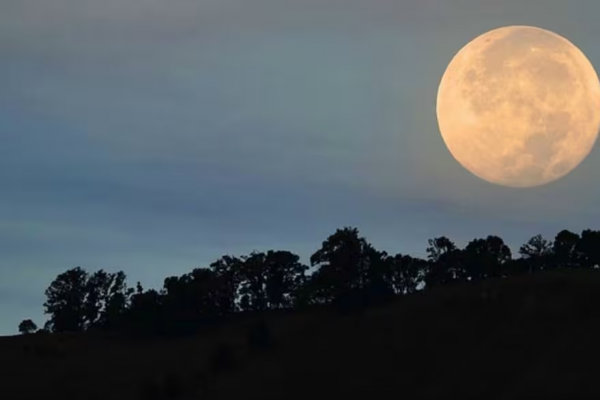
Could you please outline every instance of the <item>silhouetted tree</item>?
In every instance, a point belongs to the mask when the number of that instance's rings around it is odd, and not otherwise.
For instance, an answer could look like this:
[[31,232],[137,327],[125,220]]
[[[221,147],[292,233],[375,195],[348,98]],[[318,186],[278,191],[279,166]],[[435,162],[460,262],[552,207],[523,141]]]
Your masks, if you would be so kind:
[[318,303],[327,303],[341,297],[367,288],[373,277],[371,271],[377,262],[377,257],[381,257],[363,237],[359,237],[358,229],[346,227],[338,230],[326,240],[322,244],[321,248],[314,253],[310,259],[312,266],[318,268],[311,277],[315,291],[314,295]]
[[138,281],[136,291],[131,297],[130,305],[126,312],[121,328],[138,335],[149,335],[164,334],[166,330],[165,324],[163,302],[163,296],[157,291],[152,289],[145,291]]
[[25,319],[27,320],[24,320],[19,324],[18,329],[21,334],[29,334],[34,333],[38,329],[36,324],[30,319]]
[[196,327],[189,325],[198,322],[199,318],[199,310],[196,310],[196,301],[189,273],[178,277],[176,276],[168,277],[164,279],[163,287],[160,292],[161,296],[161,310],[153,311],[158,315],[160,314],[163,318],[162,322],[164,327],[168,332],[163,333],[176,334],[188,333]]
[[297,290],[306,281],[306,272],[309,267],[300,262],[300,257],[297,255],[288,251],[273,251],[271,250],[266,253],[265,262],[267,266],[266,295],[269,307],[273,309],[282,308],[288,308],[292,307],[295,301],[294,295]]
[[126,276],[122,271],[115,273],[109,273],[103,270],[97,271],[90,275],[79,266],[57,276],[46,291],[45,312],[51,316],[48,327],[54,332],[73,331],[81,331],[93,328],[109,328],[111,324],[116,324],[118,319],[125,313],[132,290],[127,289]]
[[501,238],[491,235],[484,239],[475,239],[468,243],[464,250],[464,256],[466,271],[470,279],[474,281],[486,278],[495,277],[506,276],[508,272],[504,267],[511,259],[511,251]]
[[165,322],[169,328],[170,333],[180,334],[193,332],[200,325],[202,316],[210,313],[214,310],[207,308],[216,304],[207,300],[210,295],[207,287],[211,283],[206,281],[211,279],[213,272],[207,269],[202,271],[196,270],[178,277],[169,277],[164,280],[163,289],[161,293],[163,297],[162,305],[164,309]]
[[569,269],[578,267],[580,263],[580,255],[578,251],[578,243],[580,238],[578,234],[572,232],[567,230],[561,230],[556,236],[553,243],[553,257],[552,257],[554,266],[558,268],[564,268]]
[[239,293],[241,297],[240,304],[240,309],[256,311],[267,309],[290,308],[294,301],[294,293],[304,281],[306,271],[308,267],[299,262],[299,256],[287,251],[271,251],[266,253],[254,252],[246,257],[242,257],[242,261],[239,265],[240,289]]
[[267,281],[267,270],[266,255],[263,253],[254,252],[246,257],[242,257],[242,261],[239,272],[240,276],[240,291],[241,299],[240,306],[243,311],[259,311],[267,309],[267,295],[266,291]]
[[195,293],[195,303],[200,311],[200,315],[206,318],[215,319],[229,314],[235,311],[235,300],[234,293],[229,291],[229,282],[227,276],[220,275],[209,269],[203,268],[197,268],[192,271],[191,276],[192,289]]
[[39,330],[44,331],[41,333],[49,333],[53,332],[53,326],[52,319],[49,320],[48,320],[44,323],[44,327],[41,329]]
[[121,319],[127,308],[133,289],[127,288],[125,273],[121,271],[114,273],[108,273],[103,270],[99,270],[90,275],[87,283],[85,305],[86,313],[85,317],[86,321],[86,329],[93,328],[110,329],[111,327],[119,325]]
[[120,271],[111,275],[111,283],[107,295],[103,300],[104,304],[99,322],[101,327],[105,329],[110,329],[118,327],[122,325],[122,321],[130,304],[131,298],[134,292],[134,288],[129,288],[126,282],[126,276],[124,272]]
[[307,308],[308,307],[317,306],[321,304],[324,297],[325,297],[322,289],[320,289],[322,284],[319,280],[317,274],[313,273],[306,276],[302,283],[295,289],[293,296],[294,300],[293,307],[298,310]]
[[367,305],[384,303],[390,301],[395,294],[395,290],[393,282],[394,270],[393,272],[394,265],[391,258],[386,252],[376,250],[373,246],[368,245],[365,250],[364,258],[366,259],[363,278],[364,282],[362,289],[365,293],[363,297]]
[[551,243],[540,235],[537,235],[532,237],[529,241],[520,247],[519,253],[525,261],[524,265],[527,269],[526,272],[531,273],[537,271],[549,269],[551,268],[551,257],[553,256]]
[[597,268],[600,264],[600,231],[588,230],[583,230],[576,247],[577,254],[580,267],[588,269]]
[[86,282],[84,304],[84,317],[88,325],[88,326],[97,324],[99,319],[103,301],[106,297],[110,284],[110,275],[103,270],[99,270],[88,277]]
[[86,319],[86,295],[87,289],[88,273],[80,267],[77,267],[58,275],[45,292],[47,299],[44,305],[45,309],[45,313],[50,315],[50,324],[53,332],[60,332],[71,331],[76,332],[84,330]]
[[[585,230],[579,235],[566,230],[559,232],[551,243],[540,235],[534,236],[519,248],[519,258],[512,259],[511,251],[501,238],[494,236],[473,240],[460,250],[453,241],[444,236],[428,240],[427,260],[402,254],[390,255],[377,249],[361,236],[356,228],[346,227],[330,235],[309,259],[314,271],[310,274],[298,255],[283,250],[255,251],[245,257],[223,256],[205,268],[197,268],[186,274],[164,278],[163,288],[144,290],[139,281],[135,289],[128,288],[124,272],[109,273],[101,269],[89,275],[81,266],[59,274],[45,291],[44,312],[50,316],[42,331],[53,332],[79,332],[91,329],[120,330],[144,335],[187,334],[219,321],[235,312],[296,308],[332,304],[340,310],[354,312],[363,307],[388,301],[395,295],[411,294],[422,288],[465,280],[471,281],[558,268],[600,268],[600,231]],[[247,339],[260,344],[270,333],[259,325]],[[19,324],[19,332],[34,332],[37,328],[30,319]]]
[[436,262],[443,258],[445,255],[457,250],[456,244],[446,237],[442,236],[434,239],[429,239],[428,242],[429,245],[426,250],[428,257],[428,261]]
[[197,268],[190,273],[177,277],[169,277],[165,279],[162,291],[161,290],[163,314],[166,319],[166,324],[173,333],[189,333],[193,332],[203,325],[216,322],[222,317],[233,311],[235,299],[231,290],[230,282],[226,274],[220,274],[211,269],[203,268]]
[[387,259],[390,264],[391,274],[391,283],[395,294],[410,294],[416,292],[419,286],[424,283],[429,269],[429,263],[425,260],[406,255],[398,254]]
[[243,263],[243,260],[237,257],[226,255],[217,260],[210,265],[210,268],[218,279],[221,290],[219,296],[219,304],[223,314],[232,313],[238,310],[238,302],[241,279],[241,267]]
[[445,284],[462,279],[466,279],[467,273],[464,263],[463,252],[456,247],[455,243],[446,237],[441,237],[429,240],[429,245],[427,249],[429,263],[425,279],[426,285],[429,287],[440,284]]

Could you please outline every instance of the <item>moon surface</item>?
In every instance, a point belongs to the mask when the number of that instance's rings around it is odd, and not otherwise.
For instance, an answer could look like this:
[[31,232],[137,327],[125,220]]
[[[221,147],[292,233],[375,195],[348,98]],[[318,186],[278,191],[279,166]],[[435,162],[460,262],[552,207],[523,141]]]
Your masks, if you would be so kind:
[[438,90],[436,109],[439,127],[444,141],[453,157],[469,171],[480,178],[495,184],[512,187],[532,187],[547,184],[568,174],[587,157],[595,143],[600,126],[600,82],[592,64],[578,48],[565,38],[547,30],[528,26],[509,26],[492,30],[476,38],[463,47],[452,59],[443,76]]

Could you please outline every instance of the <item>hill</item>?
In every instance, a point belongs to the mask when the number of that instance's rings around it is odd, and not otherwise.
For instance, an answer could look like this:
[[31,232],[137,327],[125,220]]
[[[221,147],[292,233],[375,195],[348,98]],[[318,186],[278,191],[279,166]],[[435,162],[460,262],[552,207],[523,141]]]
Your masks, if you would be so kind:
[[[237,318],[224,325],[191,337],[175,339],[126,339],[97,334],[36,334],[0,338],[0,373],[3,399],[211,399],[438,399],[582,399],[600,398],[600,389],[596,384],[600,354],[600,272],[592,271],[557,271],[434,288],[402,297],[389,304],[352,313],[341,313],[331,307],[292,313],[277,312]],[[247,340],[261,319],[267,323],[271,347],[265,348]]]

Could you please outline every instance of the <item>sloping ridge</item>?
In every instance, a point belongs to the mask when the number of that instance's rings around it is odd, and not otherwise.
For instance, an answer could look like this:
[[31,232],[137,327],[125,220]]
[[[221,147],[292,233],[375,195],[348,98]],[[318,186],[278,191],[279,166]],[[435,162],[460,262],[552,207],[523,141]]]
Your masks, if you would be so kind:
[[244,398],[267,399],[343,399],[450,399],[575,399],[600,398],[600,387],[596,384],[600,371],[600,274],[596,271],[563,271],[502,279],[476,284],[465,284],[435,289],[399,300],[394,304],[359,315],[332,317],[309,331],[290,336],[279,350],[227,379],[222,379],[216,398],[232,398],[243,389]]
[[[253,320],[241,320],[219,329],[191,338],[142,342],[124,342],[88,335],[36,335],[0,338],[0,380],[3,387],[2,399],[56,398],[67,399],[144,399],[141,389],[148,381],[166,373],[177,374],[185,386],[193,388],[177,399],[292,399],[346,399],[599,399],[600,387],[596,384],[600,371],[600,271],[561,271],[435,288],[398,299],[391,304],[346,315],[326,309],[300,313],[268,313],[265,317],[273,337],[274,348],[270,351],[251,349],[246,342],[248,329]],[[211,375],[206,366],[214,348],[223,343],[231,345],[236,355],[236,366],[230,371]],[[36,354],[39,343],[58,343],[57,355]],[[201,381],[210,375],[210,384]]]

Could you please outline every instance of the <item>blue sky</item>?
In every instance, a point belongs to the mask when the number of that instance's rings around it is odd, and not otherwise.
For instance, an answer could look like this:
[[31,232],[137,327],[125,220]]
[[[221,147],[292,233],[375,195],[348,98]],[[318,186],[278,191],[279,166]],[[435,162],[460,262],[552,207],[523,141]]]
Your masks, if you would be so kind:
[[580,47],[597,68],[600,63],[599,1],[515,0],[502,1],[456,0],[2,0],[0,7],[0,334],[13,334],[20,319],[31,318],[42,325],[43,291],[57,274],[79,265],[89,270],[125,270],[132,285],[138,280],[147,286],[160,286],[164,277],[181,274],[207,264],[225,254],[243,255],[253,250],[286,249],[299,253],[305,260],[338,226],[357,226],[380,250],[424,255],[427,239],[445,234],[461,245],[476,237],[498,234],[514,247],[538,232],[550,237],[563,228],[579,231],[597,225],[600,191],[596,181],[600,158],[597,148],[570,176],[547,186],[527,190],[499,187],[479,180],[454,161],[442,141],[435,117],[435,98],[439,81],[453,54],[475,36],[502,25],[536,25],[562,34]]

